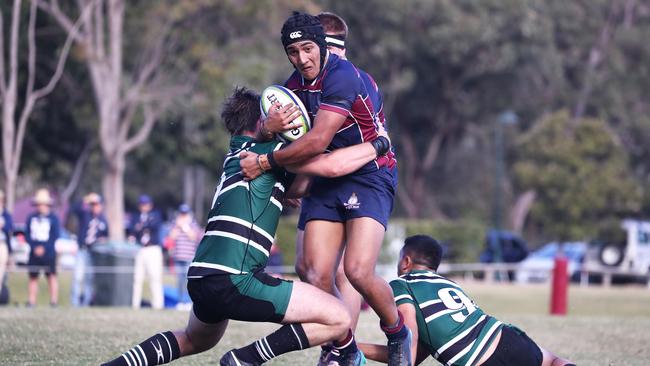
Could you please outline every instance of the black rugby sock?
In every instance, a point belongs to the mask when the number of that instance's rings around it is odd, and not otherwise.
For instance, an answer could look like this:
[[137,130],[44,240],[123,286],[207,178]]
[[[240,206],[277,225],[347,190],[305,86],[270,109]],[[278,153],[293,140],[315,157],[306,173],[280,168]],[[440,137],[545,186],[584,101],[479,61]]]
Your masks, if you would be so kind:
[[252,343],[245,347],[233,351],[236,358],[242,361],[258,364],[266,362],[282,354],[294,351],[306,349],[310,347],[307,337],[301,324],[289,324],[283,326],[271,334]]
[[180,351],[178,343],[175,336],[170,330],[163,333],[159,333],[142,342],[112,361],[102,364],[102,366],[127,366],[150,365],[159,365],[167,363],[180,357]]

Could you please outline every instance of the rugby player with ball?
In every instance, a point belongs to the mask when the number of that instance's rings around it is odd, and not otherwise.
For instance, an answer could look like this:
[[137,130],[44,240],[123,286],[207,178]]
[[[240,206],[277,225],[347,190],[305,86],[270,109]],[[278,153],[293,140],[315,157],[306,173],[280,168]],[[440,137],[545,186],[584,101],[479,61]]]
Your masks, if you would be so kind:
[[[410,332],[403,322],[392,299],[391,290],[387,282],[375,273],[375,267],[392,207],[396,188],[395,161],[393,152],[389,151],[351,174],[340,178],[314,178],[308,197],[303,199],[302,208],[305,213],[304,257],[308,282],[332,294],[337,294],[333,279],[341,254],[345,250],[343,262],[345,274],[351,283],[379,316],[382,329],[388,337],[389,366],[410,365]],[[285,148],[260,156],[251,154],[241,160],[242,171],[250,180],[265,171],[306,161],[326,151],[335,152],[339,149],[373,139],[384,122],[383,116],[377,112],[360,72],[352,63],[328,52],[323,28],[317,17],[296,12],[285,21],[281,33],[281,40],[289,60],[295,70],[284,85],[298,96],[309,113],[313,125],[308,132]],[[337,365],[356,365],[360,356],[351,332],[347,338],[336,341],[327,361]],[[273,125],[279,118],[284,124],[282,129],[289,129],[296,106],[284,106],[282,112],[290,118],[270,112],[263,129],[268,136],[278,131]]]
[[[268,170],[253,180],[245,181],[240,168],[239,159],[248,152],[261,156],[281,149],[284,144],[276,141],[259,143],[254,140],[260,125],[260,96],[244,88],[236,90],[225,103],[221,116],[231,136],[230,149],[224,162],[223,173],[215,194],[204,234],[188,273],[188,291],[193,302],[187,326],[183,329],[158,333],[104,365],[113,366],[157,365],[167,363],[180,357],[205,351],[216,345],[223,336],[229,319],[257,322],[276,322],[284,325],[273,333],[242,348],[230,351],[222,357],[220,364],[228,366],[260,365],[279,355],[347,337],[350,325],[350,318],[344,306],[339,300],[309,284],[278,279],[264,273],[282,209],[283,198],[301,195],[302,176],[295,177],[283,169]],[[318,174],[333,177],[348,174],[387,152],[390,147],[386,136],[379,136],[372,141],[349,147],[330,154],[319,155],[300,164],[287,165],[285,169],[298,174]],[[263,165],[269,162],[259,161]]]

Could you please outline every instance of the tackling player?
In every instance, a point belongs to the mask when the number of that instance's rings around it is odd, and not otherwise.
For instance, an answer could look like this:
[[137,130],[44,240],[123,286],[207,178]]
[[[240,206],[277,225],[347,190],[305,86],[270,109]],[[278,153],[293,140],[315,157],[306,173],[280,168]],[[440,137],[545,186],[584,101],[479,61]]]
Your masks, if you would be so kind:
[[[540,347],[521,330],[512,325],[504,323],[486,314],[469,298],[458,284],[436,273],[442,257],[442,248],[435,239],[424,235],[416,235],[406,239],[400,254],[398,269],[399,279],[390,282],[397,305],[404,317],[405,322],[413,332],[412,355],[418,364],[431,355],[442,364],[451,366],[472,365],[491,366],[506,365],[529,366],[576,366],[568,361],[558,357]],[[368,358],[381,362],[387,362],[387,348],[381,345],[359,344]]]
[[[404,325],[393,301],[389,285],[374,271],[392,206],[396,184],[394,155],[389,152],[350,175],[336,179],[314,179],[309,196],[303,199],[303,210],[307,211],[303,253],[309,283],[336,295],[333,278],[345,244],[344,269],[347,277],[378,315],[387,338],[391,356],[389,365],[410,365],[409,332]],[[331,151],[372,139],[383,122],[382,116],[376,113],[370,94],[358,70],[352,63],[328,52],[323,28],[317,17],[296,12],[283,24],[281,39],[289,60],[296,70],[284,85],[297,94],[309,112],[314,125],[310,131],[285,149],[260,157],[274,168],[297,163],[326,151]],[[268,169],[257,163],[257,156],[252,155],[241,161],[242,170],[249,179]],[[332,353],[334,363],[347,364],[348,355]],[[292,114],[296,107],[285,106],[283,113]],[[295,127],[288,123],[283,129]],[[270,113],[266,123],[273,118]]]
[[[188,291],[193,301],[193,308],[185,329],[160,333],[149,338],[105,365],[159,365],[181,357],[205,351],[216,345],[223,335],[230,319],[247,321],[280,323],[285,325],[273,333],[245,347],[227,352],[220,361],[221,365],[259,365],[279,355],[347,337],[350,319],[344,306],[334,297],[308,284],[278,279],[267,275],[264,271],[281,212],[283,197],[298,193],[300,176],[291,185],[292,177],[283,170],[266,173],[251,181],[244,181],[239,164],[240,155],[247,151],[263,154],[281,149],[284,145],[278,142],[256,143],[253,139],[257,132],[260,118],[259,95],[242,88],[237,90],[226,102],[221,116],[231,134],[230,149],[224,162],[224,170],[213,200],[205,233],[188,272]],[[304,163],[287,167],[290,171],[303,174],[321,174],[327,176],[338,176],[350,173],[388,150],[387,138],[381,136],[372,142],[349,147],[333,154],[318,156]],[[354,350],[359,356],[358,365],[366,361],[353,343]]]

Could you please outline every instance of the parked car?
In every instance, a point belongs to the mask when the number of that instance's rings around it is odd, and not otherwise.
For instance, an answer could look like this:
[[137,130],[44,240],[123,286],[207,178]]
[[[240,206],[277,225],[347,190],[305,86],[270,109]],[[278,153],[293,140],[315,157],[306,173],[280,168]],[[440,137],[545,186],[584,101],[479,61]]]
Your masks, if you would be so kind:
[[630,272],[631,274],[646,275],[650,269],[650,222],[630,219],[622,220],[621,227],[626,233],[626,239],[623,243],[609,242],[605,242],[599,247],[598,256],[599,262],[603,265],[612,268],[616,267]]
[[[547,244],[532,252],[520,263],[516,272],[516,281],[520,283],[539,282],[545,282],[550,280],[554,266],[554,261],[560,247],[559,243],[553,242]],[[580,268],[584,260],[588,248],[588,244],[584,242],[568,242],[562,244],[562,249],[568,260],[568,274],[573,279],[578,279]]]

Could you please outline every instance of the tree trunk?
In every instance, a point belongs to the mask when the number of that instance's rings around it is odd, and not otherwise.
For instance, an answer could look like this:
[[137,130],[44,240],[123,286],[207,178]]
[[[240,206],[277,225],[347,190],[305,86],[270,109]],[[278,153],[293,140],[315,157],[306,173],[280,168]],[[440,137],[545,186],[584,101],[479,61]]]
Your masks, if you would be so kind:
[[125,220],[124,209],[124,184],[125,156],[121,154],[106,162],[106,168],[102,180],[104,196],[105,196],[105,211],[106,217],[109,223],[109,235],[111,240],[122,241],[125,239],[125,229],[124,224]]
[[533,205],[536,198],[536,192],[532,190],[529,190],[519,196],[510,211],[510,217],[511,227],[513,231],[517,233],[521,233],[524,227],[525,221]]
[[8,173],[5,173],[5,200],[6,198],[5,206],[8,211],[12,212],[15,203],[16,189],[17,175],[12,172]]
[[183,168],[183,202],[189,204],[193,204],[195,195],[196,179],[195,173],[196,169],[194,165],[185,165]]
[[195,179],[196,186],[195,190],[195,194],[193,206],[195,216],[199,222],[203,222],[205,210],[206,188],[206,170],[200,166],[196,166],[195,169],[196,176]]

